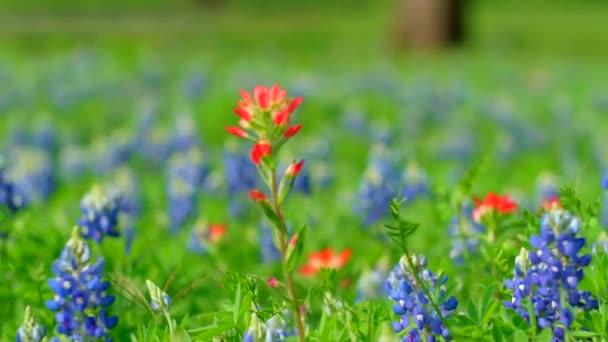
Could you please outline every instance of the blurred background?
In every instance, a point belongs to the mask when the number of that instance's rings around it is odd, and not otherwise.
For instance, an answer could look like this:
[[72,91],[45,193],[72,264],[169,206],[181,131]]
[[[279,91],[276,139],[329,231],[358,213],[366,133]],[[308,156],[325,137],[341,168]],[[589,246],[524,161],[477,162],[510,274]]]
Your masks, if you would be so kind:
[[[0,180],[18,190],[16,207],[33,207],[13,221],[0,219],[0,237],[8,241],[12,261],[0,288],[0,300],[8,305],[0,325],[0,337],[14,332],[26,304],[50,295],[39,293],[52,260],[58,255],[78,214],[78,203],[94,182],[119,182],[114,172],[132,168],[134,177],[124,177],[140,198],[142,210],[126,243],[136,258],[127,260],[115,252],[123,240],[104,242],[109,267],[141,279],[167,279],[174,265],[191,264],[190,254],[183,249],[196,219],[228,223],[228,240],[238,241],[238,249],[230,249],[229,270],[249,272],[260,264],[249,256],[258,254],[257,234],[259,215],[248,199],[247,192],[256,186],[257,172],[249,160],[249,145],[228,136],[223,127],[238,122],[231,110],[238,99],[238,90],[279,83],[291,95],[307,98],[292,119],[305,125],[296,142],[284,148],[284,163],[304,158],[311,178],[292,208],[294,222],[308,222],[319,228],[306,244],[311,251],[329,246],[365,251],[368,264],[386,248],[381,244],[371,251],[364,229],[344,234],[343,228],[380,224],[398,185],[407,185],[402,194],[421,194],[432,200],[413,202],[412,220],[432,228],[419,235],[416,246],[435,264],[446,259],[445,230],[453,213],[435,207],[484,156],[486,161],[471,192],[479,195],[493,190],[510,194],[525,208],[537,209],[536,192],[544,194],[548,177],[553,196],[558,185],[573,184],[582,196],[597,199],[600,175],[608,166],[608,0],[100,0],[0,0],[0,152]],[[177,313],[208,312],[216,299],[217,283],[203,284],[189,298],[214,298],[180,302]],[[121,334],[133,330],[142,320],[138,312],[121,315]],[[200,276],[205,268],[192,267],[180,273],[182,285]],[[183,175],[182,168],[205,171],[204,182]],[[169,226],[180,231],[179,239],[166,239]],[[24,260],[34,260],[40,271],[33,272]],[[190,204],[190,213],[174,212],[186,205]],[[24,300],[11,295],[23,288]],[[161,246],[156,254],[150,252],[150,246]],[[244,234],[251,243],[240,245]]]

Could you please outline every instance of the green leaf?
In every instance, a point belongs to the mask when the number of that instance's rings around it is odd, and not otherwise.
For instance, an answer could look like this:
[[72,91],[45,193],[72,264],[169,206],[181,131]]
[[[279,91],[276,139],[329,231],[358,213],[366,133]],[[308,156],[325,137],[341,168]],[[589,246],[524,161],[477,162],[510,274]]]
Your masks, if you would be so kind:
[[553,331],[552,333],[551,329],[545,329],[537,336],[535,341],[540,342],[548,342],[552,341],[553,335]]
[[529,340],[527,335],[524,331],[520,330],[516,330],[513,335],[512,341],[515,342],[528,342]]
[[467,302],[466,307],[466,311],[469,317],[478,325],[479,325],[479,318],[477,310],[474,303],[470,298]]
[[578,331],[569,332],[569,335],[575,337],[580,337],[584,338],[601,336],[598,332],[584,331],[580,330]]
[[260,204],[263,210],[265,215],[269,220],[271,222],[275,229],[281,229],[281,225],[279,217],[271,207],[269,202],[267,201],[261,201]]
[[492,335],[493,341],[497,342],[501,342],[504,341],[504,335],[502,331],[498,326],[494,325],[492,331]]
[[298,231],[295,236],[297,237],[296,241],[295,246],[290,245],[287,250],[286,265],[287,272],[293,272],[301,257],[303,251],[306,238],[307,230],[307,226],[303,225]]
[[239,312],[240,312],[241,296],[241,283],[239,282],[237,286],[237,288],[234,301],[233,314],[233,321],[235,325],[238,324]]

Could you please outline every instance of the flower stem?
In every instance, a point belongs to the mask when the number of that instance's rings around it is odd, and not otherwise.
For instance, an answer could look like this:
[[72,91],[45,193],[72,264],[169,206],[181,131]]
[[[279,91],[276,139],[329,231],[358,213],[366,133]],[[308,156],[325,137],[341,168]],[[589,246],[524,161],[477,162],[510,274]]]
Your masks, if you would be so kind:
[[287,236],[286,238],[287,230],[285,220],[278,201],[278,189],[276,173],[276,168],[273,167],[271,171],[271,184],[272,206],[279,219],[279,248],[285,281],[289,296],[291,298],[296,324],[296,328],[298,335],[298,340],[301,342],[306,342],[305,333],[295,287],[292,275],[287,269],[286,263],[287,251]]
[[418,266],[414,264],[409,253],[406,252],[405,254],[408,265],[412,274],[418,285],[423,291],[423,292],[428,299],[431,305],[436,312],[441,322],[445,325],[447,325],[444,318],[442,313],[437,303],[435,302],[434,297],[431,297],[430,293],[424,283],[421,279],[418,273]]
[[173,322],[171,317],[168,311],[168,310],[164,309],[163,312],[167,321],[169,329],[170,335],[172,338],[174,334]]

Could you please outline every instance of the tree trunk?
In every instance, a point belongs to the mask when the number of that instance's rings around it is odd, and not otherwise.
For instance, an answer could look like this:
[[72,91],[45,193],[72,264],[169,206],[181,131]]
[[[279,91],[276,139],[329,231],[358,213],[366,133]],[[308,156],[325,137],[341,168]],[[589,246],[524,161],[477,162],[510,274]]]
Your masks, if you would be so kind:
[[399,45],[406,46],[416,49],[430,49],[459,44],[463,42],[465,35],[464,21],[465,13],[465,0],[400,0],[401,4],[398,13],[397,38]]

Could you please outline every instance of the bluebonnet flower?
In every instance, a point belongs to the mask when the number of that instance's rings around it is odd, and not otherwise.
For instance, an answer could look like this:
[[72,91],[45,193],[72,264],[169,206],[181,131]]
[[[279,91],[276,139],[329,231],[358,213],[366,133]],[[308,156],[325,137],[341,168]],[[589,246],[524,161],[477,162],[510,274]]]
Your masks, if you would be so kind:
[[174,154],[169,161],[168,178],[168,201],[169,228],[171,232],[176,232],[184,225],[187,220],[195,215],[197,211],[197,195],[208,173],[208,169],[203,159],[203,153],[199,150],[194,148],[186,152]]
[[332,146],[331,135],[327,135],[327,138],[323,139],[318,139],[305,143],[308,148],[304,155],[304,160],[306,160],[308,171],[310,175],[310,182],[322,189],[331,186],[335,177],[333,169]]
[[136,227],[136,220],[141,211],[141,195],[136,176],[129,168],[122,168],[115,171],[112,176],[113,180],[112,184],[109,190],[113,192],[113,197],[119,199],[118,204],[118,220],[124,229],[125,237],[125,254],[129,255],[131,250],[132,244],[137,232]]
[[21,198],[17,195],[16,196],[14,190],[14,186],[5,176],[5,170],[0,163],[0,209],[4,208],[8,208],[9,212],[13,212],[17,210],[22,206],[22,202]]
[[592,253],[594,254],[603,253],[608,254],[608,236],[605,232],[601,232],[597,239],[592,243]]
[[226,226],[222,224],[208,224],[203,221],[198,221],[195,226],[192,230],[190,238],[188,245],[188,249],[199,254],[205,254],[212,246],[220,241],[226,232]]
[[248,204],[249,200],[243,195],[252,189],[256,188],[258,184],[258,172],[256,166],[252,163],[247,154],[235,150],[228,146],[223,153],[224,170],[228,196],[229,196],[229,209],[231,217],[241,217],[245,211],[244,206]]
[[46,328],[42,325],[37,324],[32,314],[30,306],[27,306],[25,310],[25,314],[23,323],[21,327],[19,327],[16,333],[16,342],[41,342],[46,334]]
[[184,79],[182,83],[182,90],[186,98],[193,101],[197,99],[201,96],[207,85],[208,81],[207,77],[203,74],[194,72],[196,73],[191,73],[187,75]]
[[55,176],[52,161],[50,155],[43,150],[39,148],[31,146],[16,146],[10,150],[2,177],[6,184],[12,184],[12,199],[10,200],[16,208],[27,206],[32,203],[45,201],[52,193],[56,188]]
[[580,310],[585,311],[598,308],[598,301],[592,297],[590,293],[578,289],[578,285],[584,276],[583,269],[590,264],[591,258],[589,254],[582,255],[581,251],[585,244],[585,238],[578,236],[580,225],[580,220],[569,213],[556,208],[542,216],[540,234],[530,237],[530,244],[533,249],[529,254],[524,248],[516,259],[513,279],[505,281],[505,286],[513,292],[511,301],[505,303],[505,307],[513,309],[530,323],[531,319],[526,302],[531,301],[538,329],[552,328],[554,341],[563,341],[565,332],[572,324],[576,311]]
[[158,311],[169,312],[169,308],[171,304],[171,299],[169,295],[165,292],[160,289],[156,284],[149,280],[146,280],[146,285],[148,289],[151,298],[150,305],[153,311]]
[[369,161],[363,181],[358,192],[358,202],[355,209],[363,218],[363,225],[368,226],[378,221],[381,217],[387,213],[390,202],[397,195],[400,182],[398,172],[389,158],[375,157]]
[[134,140],[132,134],[127,130],[122,129],[114,131],[109,137],[95,140],[92,145],[92,151],[98,158],[95,162],[96,171],[103,173],[117,168],[125,164],[131,157],[134,151]]
[[82,341],[87,340],[87,336],[106,341],[113,341],[109,336],[110,331],[117,323],[119,319],[115,316],[108,316],[107,308],[113,303],[115,298],[107,293],[111,283],[103,281],[103,273],[104,263],[103,258],[99,258],[95,263],[91,263],[91,254],[89,246],[79,235],[78,228],[75,227],[59,258],[52,265],[54,277],[50,279],[48,283],[55,295],[53,299],[46,301],[47,308],[55,312],[55,319],[57,323],[57,332],[74,341]]
[[196,130],[196,126],[194,121],[192,117],[187,112],[181,113],[176,120],[171,145],[172,143],[172,152],[187,152],[198,147],[199,143],[199,138],[200,134]]
[[407,198],[408,201],[412,201],[421,196],[427,195],[429,190],[428,187],[428,180],[426,175],[423,170],[414,163],[410,162],[406,168],[402,176],[403,190],[403,196]]
[[557,181],[554,175],[548,172],[540,174],[537,180],[537,203],[544,203],[553,199],[555,199],[559,197],[558,190]]
[[104,187],[96,184],[83,198],[80,204],[81,213],[82,215],[77,222],[81,229],[82,236],[88,239],[91,239],[98,243],[102,241],[104,237],[108,236],[115,237],[119,236],[118,225],[119,214],[121,209],[121,198],[119,193],[110,187]]
[[388,262],[388,259],[383,257],[379,261],[372,269],[367,269],[363,271],[357,283],[357,300],[360,301],[366,299],[370,299],[382,297],[386,295],[385,283],[388,275],[390,266]]
[[262,262],[267,263],[271,263],[280,260],[280,252],[277,248],[274,242],[273,235],[272,227],[267,224],[265,220],[259,224],[259,230],[260,242],[259,240],[261,258]]
[[282,342],[288,337],[295,336],[295,330],[288,330],[287,322],[282,318],[280,314],[276,314],[268,319],[266,322],[260,320],[255,313],[253,313],[251,319],[249,327],[243,337],[243,342]]
[[66,179],[72,180],[81,176],[92,170],[92,162],[90,156],[91,153],[84,147],[76,144],[64,144],[60,149],[58,158],[59,162],[60,174]]
[[342,126],[344,127],[352,133],[360,136],[362,135],[367,136],[369,133],[368,129],[369,125],[366,119],[365,115],[361,110],[353,108],[347,108],[344,112],[342,119]]
[[266,327],[263,322],[258,318],[256,313],[252,313],[250,323],[248,328],[243,336],[243,342],[260,342],[265,341],[266,333]]
[[[450,334],[442,319],[446,319],[456,308],[459,302],[453,297],[447,297],[445,287],[447,276],[439,277],[427,269],[426,257],[422,256],[410,255],[411,267],[407,260],[408,256],[403,256],[390,274],[385,285],[391,299],[395,301],[393,312],[400,317],[398,321],[392,322],[393,330],[398,333],[406,329],[408,333],[404,336],[403,341],[415,342],[422,341],[435,341],[440,337],[446,340],[450,340]],[[440,313],[435,310],[431,301],[435,301]],[[429,298],[426,294],[437,294],[435,298]]]
[[157,163],[163,162],[167,160],[173,151],[173,145],[171,132],[161,127],[152,127],[143,131],[139,142],[138,149],[139,153],[144,156],[148,160]]
[[288,330],[287,322],[278,314],[276,314],[268,319],[265,324],[266,326],[266,335],[265,342],[282,342],[287,337],[291,336],[295,336],[295,330]]
[[464,261],[465,252],[471,255],[476,255],[480,242],[480,237],[486,230],[484,225],[478,222],[473,219],[473,209],[469,204],[465,204],[461,209],[460,214],[452,218],[450,222],[449,234],[452,236],[451,240],[452,246],[449,254],[451,259],[455,261],[458,264],[462,264]]

